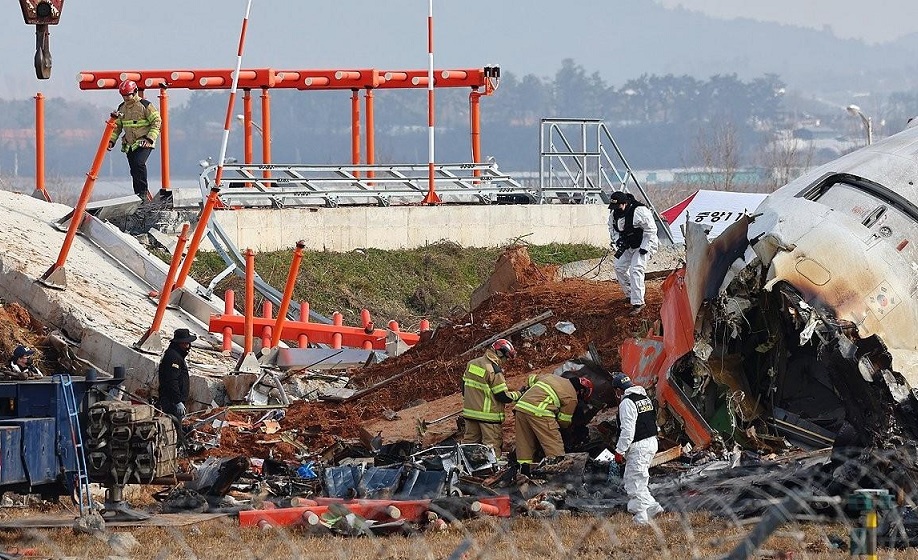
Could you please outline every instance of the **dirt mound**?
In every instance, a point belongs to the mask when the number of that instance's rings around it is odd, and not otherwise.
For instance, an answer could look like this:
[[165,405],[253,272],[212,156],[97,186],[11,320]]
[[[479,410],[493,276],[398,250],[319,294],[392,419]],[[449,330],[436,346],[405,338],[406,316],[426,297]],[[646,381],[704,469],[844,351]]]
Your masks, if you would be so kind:
[[[298,429],[297,439],[315,452],[341,438],[357,438],[360,422],[378,417],[386,409],[398,411],[421,400],[431,401],[458,392],[465,363],[480,352],[461,355],[477,344],[518,323],[550,310],[554,315],[542,322],[549,329],[540,336],[526,340],[518,333],[508,336],[518,349],[518,356],[505,367],[509,375],[541,369],[586,354],[590,343],[595,344],[606,368],[616,370],[620,365],[619,349],[625,338],[646,333],[659,314],[662,280],[647,281],[647,306],[638,317],[628,316],[631,306],[616,283],[574,279],[555,281],[539,272],[535,281],[529,276],[529,285],[510,293],[497,293],[483,301],[476,310],[438,328],[431,339],[418,344],[405,354],[361,371],[352,378],[352,385],[363,389],[410,369],[411,373],[359,399],[339,404],[296,402],[290,406],[282,423],[285,429]],[[571,322],[577,329],[571,334],[566,334],[553,327],[559,321]]]

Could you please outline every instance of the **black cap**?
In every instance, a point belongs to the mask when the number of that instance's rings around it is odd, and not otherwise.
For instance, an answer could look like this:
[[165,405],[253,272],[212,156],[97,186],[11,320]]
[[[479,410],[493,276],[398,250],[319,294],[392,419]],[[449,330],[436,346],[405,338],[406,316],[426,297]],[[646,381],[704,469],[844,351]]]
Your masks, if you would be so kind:
[[618,372],[613,375],[612,380],[612,386],[616,389],[624,390],[629,388],[633,386],[631,379],[625,373]]
[[175,330],[172,342],[181,343],[190,343],[194,342],[198,338],[195,334],[190,332],[188,328],[180,328]]
[[13,352],[13,359],[17,360],[23,357],[32,355],[36,352],[32,349],[22,345],[18,345]]
[[612,204],[618,204],[627,203],[629,200],[628,194],[623,191],[616,191],[611,194],[610,200]]

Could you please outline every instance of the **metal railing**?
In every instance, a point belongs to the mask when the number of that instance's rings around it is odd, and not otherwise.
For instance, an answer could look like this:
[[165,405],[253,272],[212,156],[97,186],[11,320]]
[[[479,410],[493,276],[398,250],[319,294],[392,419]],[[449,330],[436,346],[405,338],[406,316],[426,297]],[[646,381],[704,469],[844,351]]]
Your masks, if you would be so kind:
[[[373,204],[380,206],[421,203],[428,190],[428,165],[346,165],[336,166],[320,165],[282,164],[260,165],[227,164],[223,168],[220,197],[223,204],[232,207],[274,207],[319,206],[330,207]],[[444,203],[540,203],[540,196],[536,190],[524,187],[508,175],[500,172],[496,164],[470,164],[444,164],[435,166],[435,188]],[[203,170],[199,180],[202,195],[206,195],[215,182],[216,165]]]
[[540,125],[540,160],[539,189],[543,202],[578,203],[608,203],[611,193],[615,191],[631,192],[637,190],[654,215],[661,238],[673,242],[671,233],[628,163],[623,153],[603,121],[598,119],[543,118]]

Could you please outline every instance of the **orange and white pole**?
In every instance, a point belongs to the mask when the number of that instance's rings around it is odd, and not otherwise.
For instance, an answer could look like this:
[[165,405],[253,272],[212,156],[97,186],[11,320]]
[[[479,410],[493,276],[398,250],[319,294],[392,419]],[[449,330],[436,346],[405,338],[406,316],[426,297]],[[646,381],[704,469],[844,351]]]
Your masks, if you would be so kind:
[[245,14],[242,23],[237,52],[237,61],[235,71],[232,78],[232,83],[225,118],[225,124],[218,161],[218,165],[215,177],[215,187],[220,188],[223,171],[224,161],[226,153],[235,100],[243,56],[246,31],[252,3],[252,0],[248,0]]
[[435,191],[434,168],[435,157],[434,142],[434,105],[434,65],[433,42],[433,0],[428,0],[429,7],[428,16],[428,74],[427,78],[428,100],[428,191],[422,202],[428,204],[438,204],[442,201]]

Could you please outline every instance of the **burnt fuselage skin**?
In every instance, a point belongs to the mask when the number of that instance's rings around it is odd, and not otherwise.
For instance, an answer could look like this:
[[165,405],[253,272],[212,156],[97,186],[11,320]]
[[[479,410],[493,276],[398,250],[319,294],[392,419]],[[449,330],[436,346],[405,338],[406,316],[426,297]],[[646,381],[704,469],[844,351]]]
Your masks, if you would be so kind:
[[810,306],[828,311],[841,323],[850,325],[857,339],[877,338],[891,355],[892,369],[903,375],[912,387],[918,386],[918,221],[918,127],[911,127],[900,133],[858,150],[809,172],[767,197],[756,211],[757,215],[749,227],[748,237],[756,256],[767,269],[766,290],[781,281],[793,286]]

